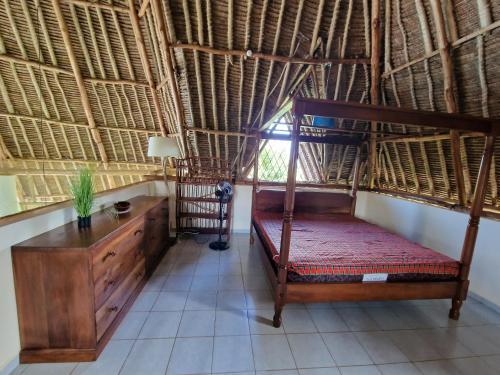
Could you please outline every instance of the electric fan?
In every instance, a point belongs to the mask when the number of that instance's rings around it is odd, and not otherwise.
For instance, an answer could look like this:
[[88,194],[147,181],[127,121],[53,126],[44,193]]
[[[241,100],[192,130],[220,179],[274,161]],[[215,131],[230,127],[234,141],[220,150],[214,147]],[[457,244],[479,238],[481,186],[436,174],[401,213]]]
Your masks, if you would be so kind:
[[[219,223],[218,240],[210,243],[209,246],[211,249],[220,251],[228,249],[229,245],[227,241],[222,241],[222,233],[224,217],[224,206],[231,201],[233,193],[233,189],[231,184],[226,181],[220,181],[216,186],[215,194],[219,201]],[[226,214],[227,216],[227,209]]]

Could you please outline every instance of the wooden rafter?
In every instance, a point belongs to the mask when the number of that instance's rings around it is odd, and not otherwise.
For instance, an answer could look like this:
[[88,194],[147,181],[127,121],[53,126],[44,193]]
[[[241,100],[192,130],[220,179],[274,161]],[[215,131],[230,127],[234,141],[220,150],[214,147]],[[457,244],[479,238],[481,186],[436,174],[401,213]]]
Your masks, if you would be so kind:
[[[144,40],[139,23],[139,18],[135,8],[134,0],[129,0],[129,11],[132,26],[136,43],[145,75],[148,82],[153,102],[156,115],[159,122],[161,131],[163,136],[167,136],[168,131],[164,122],[159,98],[155,82],[154,82],[152,70],[150,65],[146,50]],[[141,8],[146,4],[146,7],[149,2],[148,0],[144,0]]]
[[[454,87],[454,75],[453,71],[454,67],[450,52],[449,42],[447,37],[444,16],[440,0],[436,0],[431,3],[433,17],[436,28],[436,33],[438,41],[443,73],[444,99],[448,113],[458,113],[458,105],[455,98]],[[467,202],[467,197],[465,189],[464,175],[461,157],[460,146],[460,141],[459,134],[452,129],[451,133],[451,137],[453,168],[457,187],[458,199],[460,205],[465,206]]]
[[270,61],[293,64],[312,65],[328,65],[347,64],[345,65],[354,64],[370,64],[370,59],[366,58],[304,58],[289,56],[285,56],[273,54],[268,54],[260,52],[256,52],[249,50],[245,51],[239,50],[219,49],[207,46],[203,46],[195,44],[179,43],[170,46],[175,49],[188,49],[208,53],[212,55],[229,56],[243,57],[249,59],[257,59],[266,61]]
[[[152,7],[158,27],[159,34],[160,48],[164,55],[164,62],[166,70],[166,75],[168,78],[168,83],[173,100],[177,119],[177,126],[181,129],[185,126],[185,120],[184,111],[178,88],[177,81],[172,63],[172,58],[169,45],[164,15],[162,9],[162,5],[160,0],[152,0]],[[185,157],[190,157],[190,151],[185,132],[181,130],[181,137]]]
[[63,40],[74,75],[82,104],[93,138],[97,145],[102,162],[107,162],[108,158],[100,135],[95,122],[85,85],[72,44],[65,20],[58,0],[52,0],[52,3],[54,10],[63,39]]

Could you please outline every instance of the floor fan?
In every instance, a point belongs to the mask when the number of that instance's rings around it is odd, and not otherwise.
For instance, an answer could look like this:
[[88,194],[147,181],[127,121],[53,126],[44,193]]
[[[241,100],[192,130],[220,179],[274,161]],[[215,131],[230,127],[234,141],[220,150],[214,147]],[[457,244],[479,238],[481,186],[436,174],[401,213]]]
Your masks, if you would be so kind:
[[[215,194],[218,199],[219,203],[219,221],[218,240],[210,243],[209,246],[211,249],[220,251],[229,249],[229,245],[227,241],[223,241],[222,238],[224,215],[224,209],[231,200],[232,199],[233,191],[232,185],[226,181],[220,181],[216,186]],[[226,214],[227,216],[227,209]]]

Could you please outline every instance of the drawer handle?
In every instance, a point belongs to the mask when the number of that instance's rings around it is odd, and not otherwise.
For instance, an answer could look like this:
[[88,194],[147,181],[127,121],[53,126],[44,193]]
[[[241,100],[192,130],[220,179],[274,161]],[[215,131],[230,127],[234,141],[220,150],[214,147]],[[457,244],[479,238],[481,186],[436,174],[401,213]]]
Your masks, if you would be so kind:
[[118,306],[113,306],[109,308],[110,313],[111,312],[115,312],[118,311]]
[[143,230],[142,229],[138,229],[140,230],[137,230],[134,232],[134,236],[139,235],[137,234],[142,234],[143,232]]
[[110,251],[108,252],[107,252],[105,256],[103,257],[103,261],[104,263],[107,259],[107,258],[116,256],[116,253],[114,251]]

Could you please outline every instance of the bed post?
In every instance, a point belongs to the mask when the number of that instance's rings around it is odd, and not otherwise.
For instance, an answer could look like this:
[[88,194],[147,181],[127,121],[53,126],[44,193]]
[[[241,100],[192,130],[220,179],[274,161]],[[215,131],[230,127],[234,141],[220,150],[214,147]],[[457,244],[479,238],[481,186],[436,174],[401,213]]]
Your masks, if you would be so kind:
[[302,115],[294,114],[294,118],[291,136],[291,148],[289,161],[287,181],[284,202],[284,207],[280,250],[278,270],[278,284],[275,293],[275,314],[273,320],[273,326],[277,328],[281,325],[281,313],[285,303],[287,282],[287,269],[291,238],[291,234],[295,196],[297,162],[299,151],[299,142],[300,124]]
[[482,212],[484,200],[486,193],[490,167],[494,150],[495,136],[487,136],[485,142],[483,154],[471,208],[469,222],[466,231],[461,256],[461,265],[459,277],[459,284],[456,295],[452,300],[452,306],[449,313],[451,319],[458,320],[460,313],[460,309],[464,300],[466,299],[469,283],[468,277],[470,271],[470,267],[473,256],[477,236],[479,228],[479,223]]
[[360,175],[360,169],[361,151],[359,146],[358,145],[356,156],[354,168],[353,179],[351,191],[352,202],[351,203],[351,208],[350,212],[351,216],[355,216],[356,203],[357,199],[357,193],[359,185]]
[[255,139],[256,139],[256,143],[254,160],[254,164],[252,194],[251,214],[250,227],[250,244],[254,244],[253,227],[253,222],[252,222],[256,208],[256,196],[258,185],[258,167],[259,163],[260,145],[260,136],[258,133]]

